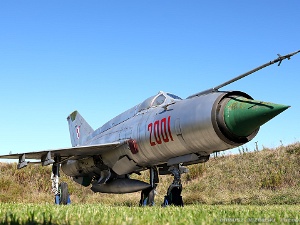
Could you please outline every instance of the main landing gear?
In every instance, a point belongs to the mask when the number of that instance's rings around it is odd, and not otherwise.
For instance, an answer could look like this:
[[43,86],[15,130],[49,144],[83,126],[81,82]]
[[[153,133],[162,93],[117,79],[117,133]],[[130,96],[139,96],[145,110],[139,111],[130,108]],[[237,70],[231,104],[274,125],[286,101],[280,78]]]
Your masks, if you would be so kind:
[[59,174],[60,165],[58,157],[54,157],[54,162],[52,166],[52,172],[51,176],[52,184],[52,192],[54,193],[55,197],[55,204],[66,205],[70,204],[71,203],[70,198],[68,191],[68,187],[67,183],[63,182],[62,181],[59,185],[59,181],[60,173]]
[[150,173],[150,187],[144,190],[142,190],[141,195],[140,206],[147,206],[145,205],[153,206],[154,204],[154,196],[155,198],[157,184],[159,183],[158,171],[156,167],[152,167],[149,169]]
[[[187,168],[180,165],[173,165],[175,166],[171,166],[168,170],[174,177],[174,179],[172,183],[169,187],[167,193],[168,194],[164,197],[164,201],[162,205],[164,207],[165,207],[169,205],[179,206],[183,206],[183,202],[181,194],[182,190],[181,178],[181,174],[184,173],[189,172]],[[151,167],[150,170],[150,181],[151,187],[148,188],[142,191],[141,194],[140,206],[153,206],[154,204],[154,196],[155,198],[157,184],[159,183],[158,172],[156,167]]]

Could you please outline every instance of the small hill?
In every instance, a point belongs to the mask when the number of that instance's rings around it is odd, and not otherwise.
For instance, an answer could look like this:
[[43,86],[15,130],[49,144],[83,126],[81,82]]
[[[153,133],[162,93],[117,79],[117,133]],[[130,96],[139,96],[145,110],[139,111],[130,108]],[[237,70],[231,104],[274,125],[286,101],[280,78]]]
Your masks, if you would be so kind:
[[[242,153],[238,155],[232,155],[213,158],[203,166],[203,170],[198,176],[194,176],[186,185],[186,202],[199,202],[209,204],[257,204],[261,205],[266,204],[300,204],[300,174],[299,170],[300,164],[300,143],[296,143],[285,147],[282,146],[275,149],[266,149],[256,152]],[[191,167],[191,171],[200,169],[201,165]]]
[[[199,203],[208,204],[253,204],[257,205],[274,204],[300,204],[300,143],[296,143],[285,147],[281,146],[275,149],[265,149],[255,152],[244,152],[236,155],[232,155],[213,157],[206,163],[189,166],[190,173],[182,175],[182,181],[184,189],[182,193],[185,204]],[[51,191],[51,166],[45,167],[37,165],[32,165],[17,171],[15,163],[0,163],[0,202],[7,202],[40,203],[46,202],[54,203],[54,197]],[[83,187],[76,183],[70,178],[61,173],[61,181],[68,182],[72,203],[99,203],[115,205],[137,205],[140,197],[140,193],[124,194],[117,195],[109,194],[94,193],[88,188]],[[170,176],[160,176],[160,182],[158,186],[156,200],[157,204],[161,203],[169,185],[173,178]],[[141,176],[133,175],[135,179],[148,180],[148,173],[144,172]]]

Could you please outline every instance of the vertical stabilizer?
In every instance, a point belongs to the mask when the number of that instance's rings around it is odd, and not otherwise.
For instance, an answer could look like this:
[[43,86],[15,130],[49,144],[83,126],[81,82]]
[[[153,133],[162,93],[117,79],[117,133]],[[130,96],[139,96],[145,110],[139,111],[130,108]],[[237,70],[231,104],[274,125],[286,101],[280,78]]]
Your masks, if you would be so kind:
[[84,145],[88,136],[89,135],[94,131],[92,128],[77,111],[75,111],[69,115],[67,119],[68,121],[70,134],[71,142],[73,147],[78,146]]

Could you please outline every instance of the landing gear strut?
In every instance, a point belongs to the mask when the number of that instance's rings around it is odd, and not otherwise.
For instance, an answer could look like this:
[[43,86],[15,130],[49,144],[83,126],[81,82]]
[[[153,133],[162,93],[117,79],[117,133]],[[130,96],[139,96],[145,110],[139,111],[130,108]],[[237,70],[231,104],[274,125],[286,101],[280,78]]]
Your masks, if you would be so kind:
[[59,171],[60,167],[59,159],[57,156],[54,158],[54,162],[52,166],[52,172],[51,176],[52,184],[52,192],[54,193],[55,197],[55,204],[57,204],[66,205],[71,203],[70,198],[68,191],[68,187],[67,183],[63,182],[60,185],[59,183],[59,179],[60,175]]
[[164,197],[164,201],[162,205],[164,207],[169,205],[182,206],[183,206],[183,202],[181,194],[182,190],[181,178],[181,174],[184,173],[188,172],[187,168],[181,166],[181,165],[177,165],[175,166],[171,166],[169,169],[169,170],[172,174],[174,177],[174,179],[172,183],[169,187],[167,193],[168,194]]
[[149,169],[150,173],[150,185],[152,186],[144,190],[142,190],[141,195],[140,206],[144,206],[148,205],[149,206],[153,206],[154,204],[154,200],[157,184],[158,182],[159,184],[158,172],[156,167],[152,167]]

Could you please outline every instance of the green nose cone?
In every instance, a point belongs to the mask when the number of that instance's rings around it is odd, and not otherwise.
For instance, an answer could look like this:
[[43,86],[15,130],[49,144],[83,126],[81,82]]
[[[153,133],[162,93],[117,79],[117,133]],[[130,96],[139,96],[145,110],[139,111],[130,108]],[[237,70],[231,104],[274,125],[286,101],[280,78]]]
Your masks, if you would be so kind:
[[262,125],[268,121],[288,108],[289,106],[259,101],[249,99],[242,97],[234,97],[230,100],[229,100],[224,110],[224,120],[229,131],[238,136],[246,137],[251,134]]

